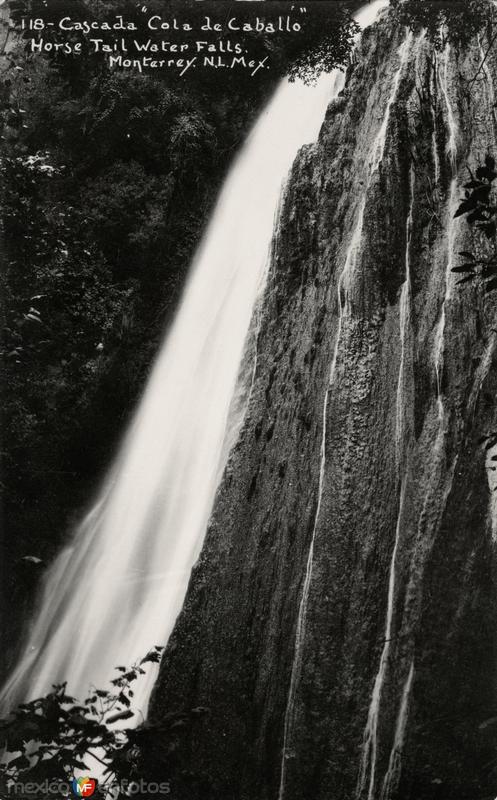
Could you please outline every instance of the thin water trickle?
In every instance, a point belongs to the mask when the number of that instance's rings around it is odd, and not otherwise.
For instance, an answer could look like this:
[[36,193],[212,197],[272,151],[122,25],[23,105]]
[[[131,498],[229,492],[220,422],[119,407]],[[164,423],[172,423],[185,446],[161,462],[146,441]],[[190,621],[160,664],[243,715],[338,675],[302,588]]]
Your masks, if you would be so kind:
[[399,323],[401,350],[396,400],[396,425],[395,436],[397,471],[401,487],[394,543],[390,564],[384,635],[384,643],[374,684],[363,739],[362,754],[359,775],[357,797],[361,798],[366,790],[368,800],[373,799],[376,782],[379,739],[378,734],[382,696],[390,659],[397,580],[397,559],[404,512],[406,479],[404,461],[406,442],[406,434],[405,415],[406,409],[405,386],[408,357],[407,349],[409,340],[411,297],[411,243],[414,214],[415,171],[411,165],[409,194],[410,198],[409,209],[406,224],[405,279],[402,287],[399,308]]
[[[257,299],[264,288],[268,257],[283,183],[300,147],[316,139],[339,75],[325,75],[313,86],[283,81],[259,118],[226,181],[207,230],[193,262],[180,307],[154,367],[141,403],[96,503],[47,574],[43,590],[23,652],[1,695],[2,707],[46,693],[55,681],[67,680],[69,693],[84,696],[90,684],[106,687],[116,665],[130,665],[154,646],[166,644],[184,600],[190,573],[201,549],[219,480],[242,420],[253,375],[251,365],[242,369]],[[145,711],[155,676],[152,672],[136,686],[136,707]]]
[[489,490],[489,502],[491,526],[492,538],[494,542],[497,542],[497,445],[494,445],[486,451],[485,465]]
[[450,46],[447,45],[444,54],[444,66],[441,76],[440,84],[446,107],[449,136],[447,148],[447,155],[451,169],[451,180],[447,213],[448,217],[447,234],[447,251],[446,266],[444,276],[444,295],[439,319],[435,333],[435,370],[437,390],[437,400],[439,423],[440,430],[443,432],[445,413],[443,398],[442,382],[444,363],[445,334],[447,306],[451,297],[453,281],[452,269],[454,265],[454,253],[456,236],[457,222],[455,215],[459,202],[458,172],[457,163],[459,130],[449,92],[449,84]]
[[438,133],[437,110],[435,103],[435,98],[437,97],[438,73],[438,62],[436,50],[433,56],[433,63],[430,82],[431,88],[431,101],[430,105],[431,111],[433,131],[432,132],[432,147],[434,163],[435,188],[439,186],[441,174],[440,158],[438,148]]
[[400,777],[402,766],[403,751],[408,719],[409,705],[414,677],[415,672],[413,659],[411,662],[407,678],[403,688],[401,702],[395,730],[394,740],[389,761],[388,769],[384,780],[381,797],[381,800],[390,800],[392,793],[397,787]]

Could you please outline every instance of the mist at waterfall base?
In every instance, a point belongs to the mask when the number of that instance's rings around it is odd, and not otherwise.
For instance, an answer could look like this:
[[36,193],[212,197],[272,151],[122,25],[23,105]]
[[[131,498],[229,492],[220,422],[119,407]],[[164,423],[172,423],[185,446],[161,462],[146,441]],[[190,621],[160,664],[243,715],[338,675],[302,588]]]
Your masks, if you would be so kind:
[[[314,86],[283,81],[258,119],[226,181],[211,220],[195,258],[177,315],[152,371],[144,396],[95,504],[46,575],[42,595],[18,663],[0,694],[3,708],[45,694],[56,681],[68,681],[68,691],[77,696],[86,693],[90,685],[107,686],[116,665],[130,665],[145,655],[153,646],[166,644],[183,603],[190,573],[200,551],[219,480],[243,420],[253,369],[257,301],[264,288],[271,244],[283,184],[300,146],[316,139],[329,101],[342,85],[342,72],[322,76]],[[155,676],[153,669],[136,685],[136,707],[144,714]],[[361,26],[371,23],[386,0],[377,0],[355,16]]]

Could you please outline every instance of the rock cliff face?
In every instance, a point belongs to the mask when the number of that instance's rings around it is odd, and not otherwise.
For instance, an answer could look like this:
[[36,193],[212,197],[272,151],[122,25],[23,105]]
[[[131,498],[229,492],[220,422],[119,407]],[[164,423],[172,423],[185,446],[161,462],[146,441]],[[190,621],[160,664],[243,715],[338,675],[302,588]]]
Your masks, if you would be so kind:
[[489,151],[497,154],[492,78],[497,81],[497,55],[493,50],[486,70],[470,85],[482,58],[478,45],[463,54],[449,48],[437,54],[422,34],[407,37],[385,16],[363,36],[341,96],[330,105],[318,143],[300,152],[286,190],[262,312],[256,374],[245,424],[221,484],[203,552],[191,578],[187,599],[164,659],[149,715],[157,722],[166,712],[204,706],[211,710],[192,727],[172,789],[178,798],[229,800],[335,800],[452,798],[474,800],[497,794],[496,727],[489,719],[497,715],[497,611],[490,458],[481,439],[497,430],[497,301],[476,284],[457,287],[451,268],[462,261],[458,252],[482,246],[463,219],[452,219],[468,169]]

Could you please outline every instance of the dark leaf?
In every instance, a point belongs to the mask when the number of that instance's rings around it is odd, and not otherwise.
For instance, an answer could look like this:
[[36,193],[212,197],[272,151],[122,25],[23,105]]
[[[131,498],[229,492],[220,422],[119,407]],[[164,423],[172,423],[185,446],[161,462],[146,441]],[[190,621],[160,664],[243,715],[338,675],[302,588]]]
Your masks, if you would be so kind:
[[478,202],[486,203],[488,200],[491,188],[490,185],[484,185],[474,190],[472,194],[472,198]]
[[454,219],[464,214],[468,213],[474,209],[475,209],[477,204],[473,197],[471,197],[462,201],[462,202],[454,214]]
[[494,170],[487,167],[478,167],[475,174],[477,178],[481,180],[492,181],[497,177],[497,173]]
[[87,718],[80,714],[74,714],[69,717],[69,723],[74,727],[82,726],[84,727],[89,726],[90,722]]
[[497,289],[497,278],[494,278],[488,282],[485,287],[485,291],[488,293]]
[[128,707],[130,706],[130,701],[123,691],[121,692],[118,697],[118,702]]
[[456,285],[460,285],[468,282],[474,280],[474,279],[476,276],[477,275],[473,273],[469,275],[468,275],[459,281],[458,281]]
[[457,273],[472,272],[476,274],[475,271],[474,264],[465,264],[454,267],[451,271]]
[[23,770],[29,768],[30,764],[30,760],[26,756],[22,755],[9,762],[9,767],[14,767],[18,770]]
[[467,220],[469,224],[473,224],[476,222],[488,222],[489,217],[484,209],[476,209],[476,210],[468,214]]
[[487,238],[494,238],[497,231],[497,227],[495,221],[487,222],[479,225],[478,227],[486,234]]
[[107,724],[112,724],[115,722],[133,717],[134,712],[128,709],[126,709],[115,714],[111,716],[107,719]]
[[146,663],[158,663],[160,660],[160,653],[153,649],[140,661],[140,665],[142,665]]
[[488,153],[485,159],[485,164],[487,168],[491,171],[495,171],[495,165],[496,163],[494,157],[489,154]]
[[471,252],[467,251],[460,251],[459,255],[460,255],[465,258],[469,259],[473,261],[475,260],[475,257]]

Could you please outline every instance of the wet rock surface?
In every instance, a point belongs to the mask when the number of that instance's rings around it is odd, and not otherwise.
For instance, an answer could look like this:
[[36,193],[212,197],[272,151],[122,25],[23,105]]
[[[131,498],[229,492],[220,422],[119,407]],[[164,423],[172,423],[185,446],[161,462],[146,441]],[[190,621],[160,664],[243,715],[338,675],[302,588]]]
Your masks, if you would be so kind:
[[[451,254],[471,247],[471,231],[463,220],[452,221],[449,104],[457,125],[457,178],[460,185],[485,152],[497,153],[491,84],[485,75],[468,89],[479,64],[479,51],[436,53],[423,36],[413,36],[399,75],[399,49],[406,36],[385,17],[365,33],[340,98],[331,103],[317,144],[303,149],[293,167],[282,207],[257,342],[257,367],[245,423],[221,483],[203,551],[193,572],[185,605],[165,655],[149,713],[153,721],[171,711],[200,706],[210,709],[189,731],[173,786],[177,799],[262,800],[382,798],[475,800],[497,794],[497,726],[485,722],[497,715],[496,660],[497,614],[491,492],[483,437],[496,430],[497,344],[495,299],[477,285],[457,287],[447,267]],[[298,672],[290,717],[287,708],[311,544],[313,548]],[[365,733],[382,658],[384,663],[372,749],[365,753]],[[386,119],[384,149],[377,170],[371,171],[371,151]],[[356,231],[360,233],[352,270],[341,280]],[[384,649],[389,596],[392,601],[389,646]],[[489,75],[497,80],[497,56],[488,57]],[[282,758],[286,773],[281,795]],[[360,787],[361,762],[366,776]]]

